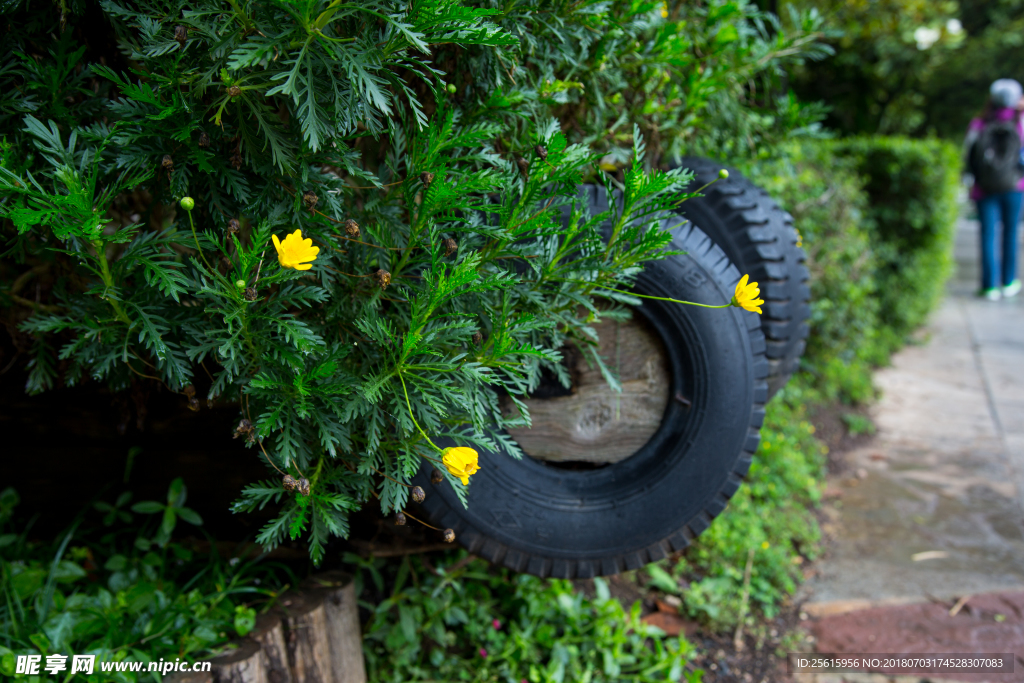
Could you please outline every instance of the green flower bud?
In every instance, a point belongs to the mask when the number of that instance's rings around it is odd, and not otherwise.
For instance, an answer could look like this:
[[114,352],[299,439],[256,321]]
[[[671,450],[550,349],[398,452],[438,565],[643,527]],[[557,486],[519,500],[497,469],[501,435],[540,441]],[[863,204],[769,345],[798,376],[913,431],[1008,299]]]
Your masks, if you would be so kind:
[[449,83],[451,84],[448,84],[446,89],[449,94],[455,94],[457,90],[457,87],[453,84]]
[[727,179],[729,176],[729,172],[725,169],[721,169],[719,172],[719,178],[723,179]]
[[239,289],[244,289],[246,286],[246,282],[243,280],[238,280],[235,282],[235,286]]
[[194,208],[195,204],[194,200],[190,197],[183,197],[180,201],[180,206],[185,210],[190,212]]

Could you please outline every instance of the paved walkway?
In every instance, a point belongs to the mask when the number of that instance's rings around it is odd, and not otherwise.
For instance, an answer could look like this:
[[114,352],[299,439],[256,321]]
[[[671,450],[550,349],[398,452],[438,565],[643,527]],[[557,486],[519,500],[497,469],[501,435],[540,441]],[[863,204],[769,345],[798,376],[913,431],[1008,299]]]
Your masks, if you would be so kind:
[[[879,432],[870,444],[847,455],[854,475],[829,485],[837,495],[825,505],[827,534],[835,539],[799,594],[818,640],[818,651],[873,652],[1013,651],[1021,655],[1016,674],[990,677],[994,680],[1024,680],[1024,589],[1024,296],[994,303],[972,297],[978,279],[977,222],[965,219],[960,221],[956,249],[957,271],[949,286],[949,295],[929,323],[921,344],[905,348],[875,378],[884,395],[871,411]],[[917,631],[921,638],[877,638],[885,632]],[[955,618],[947,616],[951,605],[969,595]],[[934,614],[920,605],[946,603]],[[961,642],[962,650],[948,649]]]

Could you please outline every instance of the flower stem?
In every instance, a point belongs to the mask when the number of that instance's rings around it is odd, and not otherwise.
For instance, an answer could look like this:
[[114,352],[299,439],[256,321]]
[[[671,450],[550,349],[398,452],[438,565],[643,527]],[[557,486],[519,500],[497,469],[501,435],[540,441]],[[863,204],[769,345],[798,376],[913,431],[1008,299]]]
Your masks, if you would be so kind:
[[203,253],[199,243],[193,220],[191,215],[191,211],[185,211],[188,215],[193,236],[200,256],[211,272],[217,274],[214,268],[209,263]]
[[398,375],[403,388],[403,393],[406,401],[410,416],[417,429],[430,445],[439,453],[443,453],[443,450],[436,446],[418,424],[416,421],[412,411],[406,387],[401,372],[399,372]]
[[[677,303],[716,309],[725,308],[731,306],[731,302],[721,305],[711,305],[679,300],[665,297],[660,297],[647,295],[643,295],[616,289],[605,286],[599,286],[599,288],[639,298],[667,301]],[[597,295],[601,292],[595,292]]]
[[[693,191],[693,193],[699,193],[706,188],[721,179],[721,177],[717,177],[700,187]],[[681,204],[687,200],[683,200],[683,202],[679,202],[677,205]]]
[[423,525],[432,529],[440,531],[440,529],[429,524],[423,521],[412,515],[408,511],[403,510],[402,512],[408,517],[418,522]]
[[[98,239],[92,243],[98,254],[101,271],[101,276],[107,289],[113,289],[114,285],[110,272],[105,250],[105,244]],[[107,300],[111,305],[115,312],[118,320],[131,326],[131,321],[124,312],[117,300],[104,296],[103,298]]]

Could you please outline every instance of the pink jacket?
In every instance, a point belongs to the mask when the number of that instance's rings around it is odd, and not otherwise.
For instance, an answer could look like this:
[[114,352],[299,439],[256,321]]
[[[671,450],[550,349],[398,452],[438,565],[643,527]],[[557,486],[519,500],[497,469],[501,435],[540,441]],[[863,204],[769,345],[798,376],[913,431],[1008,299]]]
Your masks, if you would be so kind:
[[[1019,112],[1013,108],[998,108],[993,113],[993,119],[998,120],[1011,120],[1016,118],[1018,134],[1024,142],[1024,112]],[[968,158],[971,147],[978,137],[985,124],[985,120],[979,117],[971,120],[964,144],[964,159]],[[986,195],[975,183],[970,192],[970,199],[977,200],[982,198]],[[1017,189],[1024,192],[1024,178],[1022,178]]]

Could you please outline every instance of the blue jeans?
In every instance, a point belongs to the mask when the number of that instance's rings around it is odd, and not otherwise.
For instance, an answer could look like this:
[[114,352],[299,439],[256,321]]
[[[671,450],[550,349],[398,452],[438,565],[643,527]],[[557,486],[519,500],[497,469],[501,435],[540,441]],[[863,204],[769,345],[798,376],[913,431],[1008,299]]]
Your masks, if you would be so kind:
[[[1021,214],[1023,191],[1013,191],[987,196],[977,201],[981,227],[982,277],[982,289],[989,289],[1008,285],[1017,277],[1017,232]],[[1002,221],[1002,269],[998,268],[996,247],[997,237],[997,225]]]

